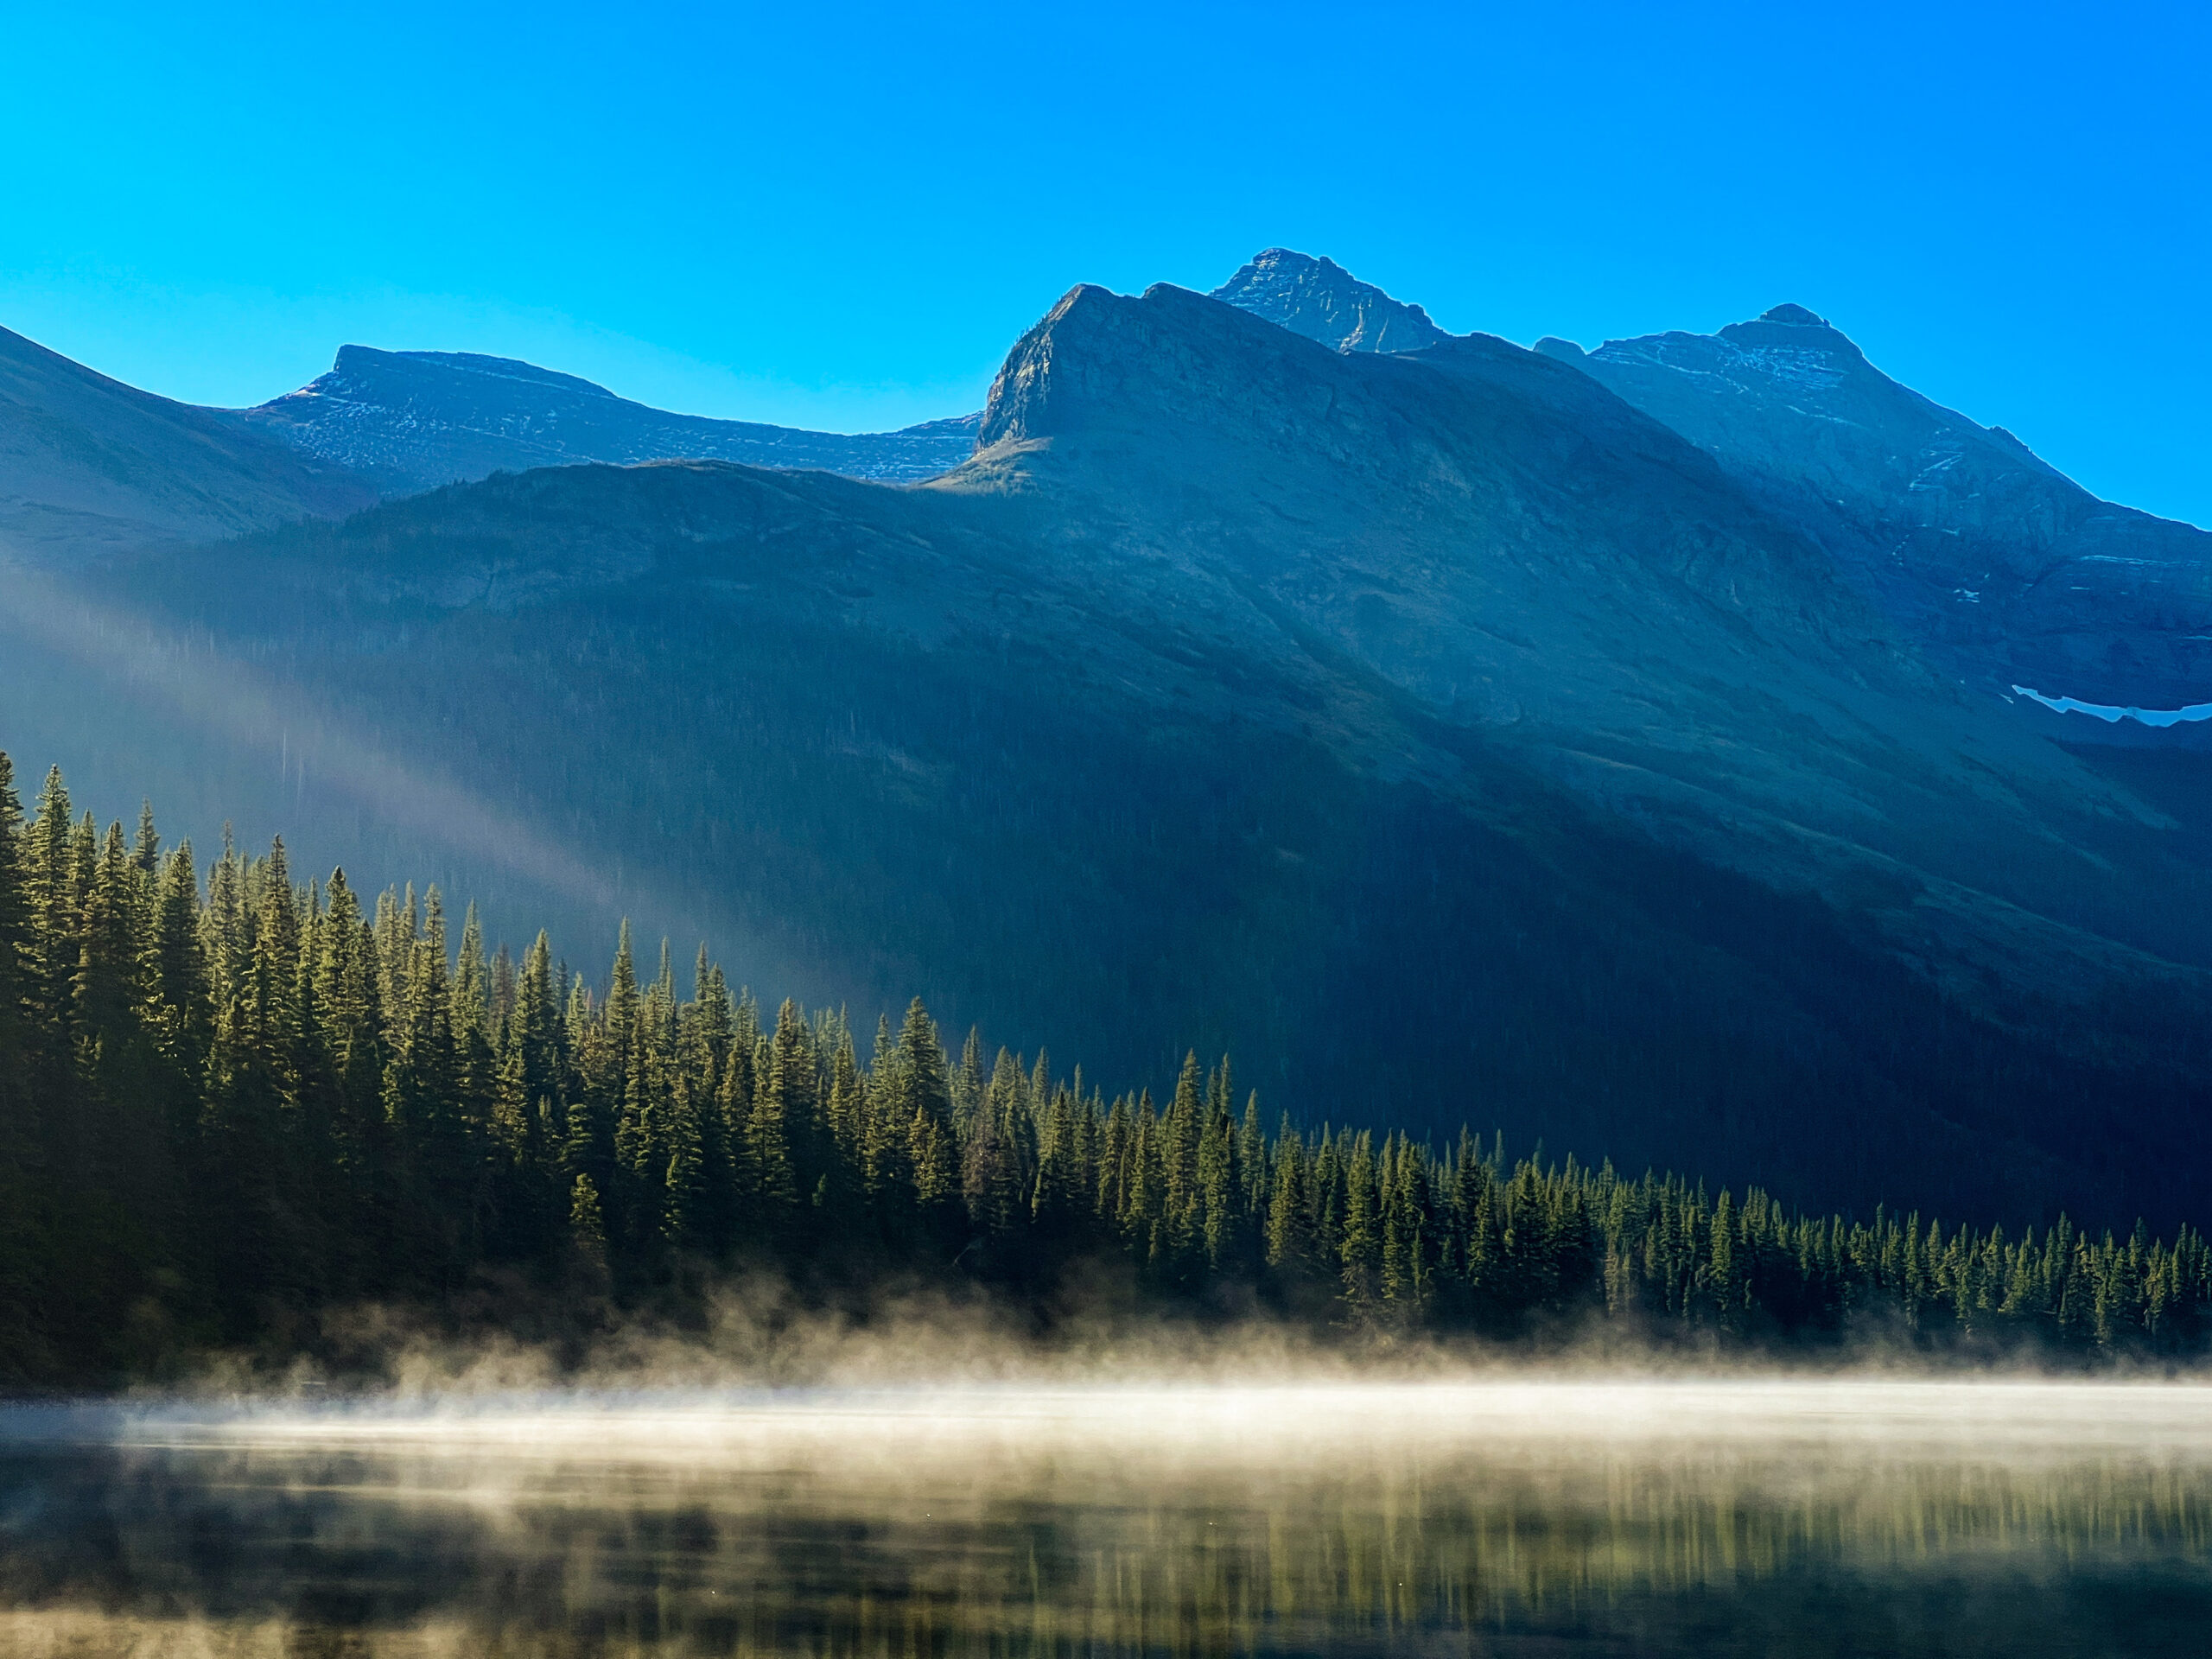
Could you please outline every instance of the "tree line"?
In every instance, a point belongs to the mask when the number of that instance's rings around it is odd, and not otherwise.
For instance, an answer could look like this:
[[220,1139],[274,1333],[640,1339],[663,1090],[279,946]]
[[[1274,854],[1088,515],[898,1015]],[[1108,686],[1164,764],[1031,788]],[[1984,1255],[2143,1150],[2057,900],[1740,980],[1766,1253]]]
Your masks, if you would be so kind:
[[436,890],[358,894],[343,874],[299,882],[279,842],[251,858],[227,844],[202,875],[188,843],[165,849],[149,808],[134,835],[74,813],[60,772],[50,772],[29,817],[0,753],[0,1381],[20,1386],[154,1375],[184,1354],[226,1344],[281,1352],[312,1341],[317,1310],[369,1298],[451,1299],[492,1271],[601,1287],[619,1303],[679,1297],[730,1266],[770,1266],[821,1297],[906,1284],[977,1285],[1050,1317],[1078,1274],[1179,1318],[1262,1314],[1330,1330],[1465,1332],[1504,1340],[1605,1320],[1650,1338],[1805,1348],[1871,1332],[1937,1350],[2019,1344],[2084,1354],[2193,1354],[2212,1338],[2212,1254],[2201,1236],[1977,1227],[1878,1210],[1870,1218],[1795,1212],[1759,1190],[1713,1192],[1675,1176],[1518,1159],[1465,1135],[1440,1147],[1386,1129],[1263,1122],[1256,1095],[1238,1096],[1230,1063],[1186,1058],[1169,1095],[1118,1094],[967,1035],[955,1056],[918,999],[897,1025],[879,1018],[865,1059],[845,1014],[782,1004],[771,1018],[701,950],[681,992],[666,944],[642,975],[626,927],[601,994],[537,937],[518,958],[487,944],[472,907],[454,935]]

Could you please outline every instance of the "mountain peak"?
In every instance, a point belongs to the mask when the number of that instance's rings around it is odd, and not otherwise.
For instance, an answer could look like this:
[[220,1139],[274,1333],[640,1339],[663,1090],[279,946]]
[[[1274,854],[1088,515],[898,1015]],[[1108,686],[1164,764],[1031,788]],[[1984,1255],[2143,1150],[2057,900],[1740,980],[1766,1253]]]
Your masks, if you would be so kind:
[[1086,283],[1070,290],[1011,350],[994,383],[977,435],[978,447],[1071,435],[1100,417],[1122,418],[1146,400],[1165,396],[1172,404],[1209,390],[1177,385],[1180,365],[1197,360],[1239,360],[1239,385],[1263,372],[1250,354],[1286,349],[1312,356],[1312,346],[1287,341],[1266,320],[1170,284],[1154,284],[1136,298]]
[[1340,351],[1399,352],[1420,349],[1452,338],[1419,306],[1397,301],[1379,288],[1358,280],[1332,261],[1277,246],[1259,253],[1210,296]]
[[[1740,346],[1760,348],[1779,347],[1788,352],[1821,353],[1831,369],[1841,372],[1865,363],[1863,354],[1853,341],[1826,318],[1801,305],[1786,302],[1764,311],[1755,319],[1726,324],[1719,330],[1717,338]],[[1702,337],[1684,335],[1685,340]]]
[[332,372],[339,376],[385,375],[425,370],[473,376],[556,389],[575,395],[613,400],[616,396],[606,388],[582,378],[545,369],[523,360],[474,353],[422,351],[391,352],[350,343],[339,347]]

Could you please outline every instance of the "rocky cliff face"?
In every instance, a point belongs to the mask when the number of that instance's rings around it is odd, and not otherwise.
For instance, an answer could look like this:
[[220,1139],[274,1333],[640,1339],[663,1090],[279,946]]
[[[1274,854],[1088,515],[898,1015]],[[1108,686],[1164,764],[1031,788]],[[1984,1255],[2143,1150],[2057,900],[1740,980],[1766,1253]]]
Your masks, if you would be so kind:
[[[1875,368],[1849,338],[1804,308],[1787,304],[1709,336],[1679,333],[1608,342],[1588,354],[1561,340],[1541,341],[1537,348],[1573,365],[1700,447],[1771,509],[1805,528],[1853,582],[1917,641],[1932,647],[1994,696],[2018,683],[2089,702],[2171,708],[2201,700],[2212,677],[2212,535],[2099,500],[2045,463],[2003,428],[1986,428],[1909,390]],[[2094,736],[2094,722],[2078,717],[2063,728],[2070,736]]]
[[1277,247],[1258,254],[1211,296],[1338,350],[1364,352],[1402,352],[1439,343],[1450,337],[1431,321],[1421,307],[1399,302],[1379,288],[1359,281],[1331,261]]
[[846,435],[672,414],[622,399],[593,383],[512,359],[461,353],[395,353],[351,345],[341,348],[332,371],[299,391],[243,413],[244,420],[306,454],[371,478],[386,493],[403,493],[534,467],[595,462],[626,464],[666,459],[716,459],[772,467],[814,468],[888,482],[912,482],[950,470],[972,452],[975,416],[943,420],[886,434]]

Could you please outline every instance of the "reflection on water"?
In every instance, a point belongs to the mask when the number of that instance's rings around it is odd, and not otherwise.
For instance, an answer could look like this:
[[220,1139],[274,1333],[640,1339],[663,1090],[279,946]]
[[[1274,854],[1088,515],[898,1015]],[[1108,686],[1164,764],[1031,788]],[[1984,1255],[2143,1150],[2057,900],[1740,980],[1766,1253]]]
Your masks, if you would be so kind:
[[855,1394],[483,1401],[463,1408],[119,1415],[25,1411],[0,1416],[0,1650],[11,1655],[485,1655],[1308,1653],[2200,1654],[2212,1649],[2212,1390],[2056,1385],[1650,1384]]

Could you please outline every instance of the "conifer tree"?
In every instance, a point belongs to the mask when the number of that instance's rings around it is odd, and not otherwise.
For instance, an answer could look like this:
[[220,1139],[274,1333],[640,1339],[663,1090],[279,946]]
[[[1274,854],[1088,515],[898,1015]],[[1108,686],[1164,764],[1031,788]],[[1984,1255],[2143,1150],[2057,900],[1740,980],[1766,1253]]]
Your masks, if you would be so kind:
[[1356,1313],[1370,1311],[1378,1296],[1381,1243],[1377,1228],[1377,1179],[1370,1137],[1363,1132],[1352,1144],[1350,1156],[1344,1160],[1345,1188],[1344,1219],[1338,1252],[1346,1301]]
[[893,1091],[887,1103],[893,1124],[904,1127],[914,1209],[925,1243],[941,1249],[954,1244],[960,1188],[960,1165],[950,1113],[949,1071],[934,1024],[918,997],[912,1001],[898,1038]]
[[143,801],[131,856],[134,866],[142,878],[150,882],[159,873],[161,843],[150,799]]
[[1235,1123],[1218,1103],[1210,1101],[1207,1121],[1202,1131],[1196,1160],[1200,1241],[1207,1268],[1216,1273],[1225,1272],[1241,1264],[1243,1207],[1236,1186]]
[[1306,1152],[1300,1136],[1286,1117],[1277,1139],[1274,1158],[1275,1179],[1268,1209],[1267,1228],[1267,1263],[1279,1274],[1294,1280],[1307,1270],[1313,1254]]
[[1765,1192],[1504,1155],[1465,1135],[1440,1154],[1402,1133],[1261,1125],[1256,1098],[1234,1117],[1231,1070],[1185,1059],[1163,1111],[1147,1090],[1114,1096],[1001,1050],[986,1074],[977,1032],[952,1065],[918,1000],[861,1067],[845,1014],[782,1006],[770,1033],[702,949],[680,1002],[666,945],[652,981],[639,984],[626,928],[601,1002],[538,935],[516,963],[469,911],[451,951],[435,889],[386,889],[369,918],[344,872],[296,885],[283,843],[248,858],[227,837],[202,891],[188,844],[165,853],[149,810],[133,840],[78,811],[54,772],[28,824],[0,756],[0,1380],[26,1384],[120,1376],[118,1335],[153,1306],[198,1340],[266,1345],[333,1301],[444,1297],[483,1268],[623,1299],[695,1296],[703,1274],[743,1256],[789,1273],[805,1294],[836,1294],[880,1274],[976,1277],[1047,1315],[1061,1273],[1108,1255],[1131,1268],[1141,1294],[1205,1316],[1233,1282],[1287,1317],[1367,1330],[1416,1325],[1509,1338],[1555,1315],[1622,1318],[1710,1332],[1730,1344],[1834,1344],[1868,1315],[1924,1346],[2016,1341],[2044,1351],[2160,1359],[2212,1347],[2212,1249],[2196,1230],[1973,1228],[1878,1208],[1869,1219],[1797,1214]]
[[69,798],[58,766],[47,774],[35,816],[21,842],[21,878],[27,925],[22,950],[24,966],[23,1007],[47,1052],[71,1039],[69,1017],[77,951],[75,855]]
[[678,1250],[704,1249],[711,1241],[707,1169],[700,1109],[688,1077],[679,1074],[671,1094],[668,1162],[663,1179],[663,1229],[668,1243]]
[[1202,1228],[1198,1154],[1205,1127],[1199,1069],[1194,1050],[1187,1052],[1160,1131],[1164,1230],[1171,1252],[1179,1259],[1198,1249]]
[[766,1085],[757,1091],[744,1134],[755,1224],[765,1240],[781,1243],[793,1227],[800,1197],[800,1178],[792,1152],[793,1124],[804,1122],[812,1111],[815,1071],[810,1028],[797,1002],[787,999],[779,1010],[776,1029],[770,1044]]
[[604,1250],[607,1240],[603,1213],[595,1184],[588,1174],[579,1173],[573,1181],[569,1214],[569,1236],[575,1247],[595,1255]]
[[25,883],[24,834],[22,809],[9,756],[0,752],[0,1379],[20,1384],[40,1363],[45,1346],[37,1325],[37,1302],[48,1269],[41,1249],[35,1183],[39,1178],[33,1052],[23,1019],[26,1001],[25,970],[34,958]]

